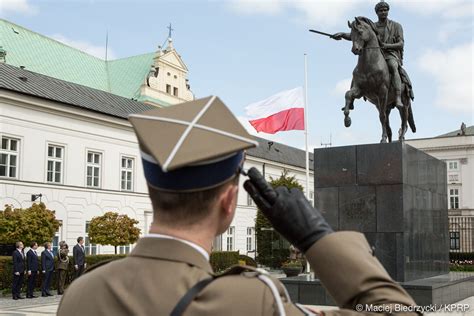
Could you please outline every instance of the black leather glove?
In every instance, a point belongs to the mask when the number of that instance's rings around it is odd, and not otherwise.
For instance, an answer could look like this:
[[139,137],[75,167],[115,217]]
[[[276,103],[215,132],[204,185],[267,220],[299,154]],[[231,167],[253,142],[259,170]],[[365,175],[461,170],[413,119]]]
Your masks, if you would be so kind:
[[250,195],[260,209],[272,224],[274,228],[292,244],[302,251],[305,252],[316,242],[324,236],[333,232],[333,231],[320,212],[311,206],[310,202],[305,197],[301,190],[294,188],[290,190],[285,187],[279,187],[274,190],[266,181],[256,168],[252,168],[247,172],[250,179],[244,182],[244,188]]

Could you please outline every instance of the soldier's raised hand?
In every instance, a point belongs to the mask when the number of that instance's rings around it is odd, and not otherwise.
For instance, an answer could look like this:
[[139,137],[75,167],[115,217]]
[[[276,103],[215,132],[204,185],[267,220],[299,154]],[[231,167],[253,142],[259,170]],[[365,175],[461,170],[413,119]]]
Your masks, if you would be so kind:
[[250,179],[244,182],[244,188],[250,195],[257,205],[272,224],[275,229],[281,234],[291,243],[305,253],[313,244],[326,235],[332,233],[333,231],[320,212],[314,208],[299,189],[289,189],[285,187],[272,188],[256,168],[252,168],[247,172]]

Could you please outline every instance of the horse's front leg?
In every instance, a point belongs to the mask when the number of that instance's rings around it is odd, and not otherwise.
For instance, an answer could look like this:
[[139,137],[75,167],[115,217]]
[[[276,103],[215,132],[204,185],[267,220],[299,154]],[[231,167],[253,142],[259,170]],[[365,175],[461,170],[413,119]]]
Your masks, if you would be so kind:
[[345,117],[344,122],[345,126],[348,127],[351,125],[351,120],[349,114],[351,109],[353,109],[353,103],[356,98],[360,98],[361,94],[360,89],[356,88],[358,87],[353,86],[351,89],[346,92],[345,97],[345,105],[342,109],[343,112]]

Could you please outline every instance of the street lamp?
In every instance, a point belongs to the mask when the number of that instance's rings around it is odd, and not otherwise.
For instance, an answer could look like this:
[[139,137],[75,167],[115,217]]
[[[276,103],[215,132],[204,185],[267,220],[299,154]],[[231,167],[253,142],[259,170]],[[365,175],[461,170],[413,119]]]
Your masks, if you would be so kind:
[[31,197],[31,201],[34,202],[39,198],[41,204],[42,193],[41,195],[41,193],[39,194],[32,194]]

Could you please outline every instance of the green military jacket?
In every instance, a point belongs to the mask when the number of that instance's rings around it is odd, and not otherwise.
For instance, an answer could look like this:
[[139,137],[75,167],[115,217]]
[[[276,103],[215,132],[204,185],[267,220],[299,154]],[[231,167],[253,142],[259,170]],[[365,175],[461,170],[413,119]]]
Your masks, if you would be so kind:
[[[212,269],[205,257],[192,247],[177,240],[145,237],[141,239],[127,258],[109,263],[86,274],[72,283],[63,296],[58,309],[58,315],[169,315],[180,299],[198,282],[213,275]],[[362,315],[354,310],[357,304],[390,304],[415,305],[413,299],[395,282],[391,279],[378,260],[372,255],[372,251],[363,235],[355,232],[338,232],[323,237],[310,248],[306,255],[315,272],[341,309],[323,312],[327,315]],[[219,277],[204,288],[186,309],[184,315],[304,315],[303,311],[291,302],[282,283],[275,279],[251,271]]]
[[57,269],[62,270],[66,270],[68,269],[69,259],[68,254],[69,250],[67,249],[60,249],[58,253]]

